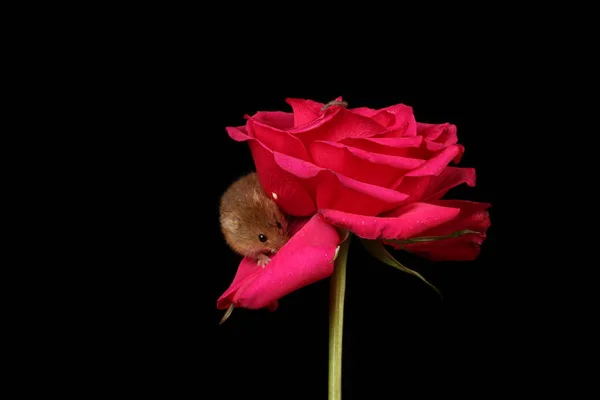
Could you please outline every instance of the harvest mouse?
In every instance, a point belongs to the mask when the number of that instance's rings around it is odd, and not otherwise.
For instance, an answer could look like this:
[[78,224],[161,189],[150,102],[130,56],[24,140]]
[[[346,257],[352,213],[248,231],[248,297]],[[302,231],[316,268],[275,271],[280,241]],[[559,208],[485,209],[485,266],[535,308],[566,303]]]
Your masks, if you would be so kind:
[[255,259],[258,265],[264,268],[270,261],[270,255],[276,254],[283,245],[289,240],[287,219],[273,200],[266,195],[261,186],[255,171],[240,178],[229,186],[222,196],[220,202],[220,219],[221,229],[228,245],[238,254]]

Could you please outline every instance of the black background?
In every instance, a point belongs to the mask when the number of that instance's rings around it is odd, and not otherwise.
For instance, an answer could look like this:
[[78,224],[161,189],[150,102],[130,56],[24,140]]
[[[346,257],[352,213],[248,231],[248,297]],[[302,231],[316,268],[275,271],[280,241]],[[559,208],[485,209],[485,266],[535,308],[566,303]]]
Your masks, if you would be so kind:
[[[23,328],[27,342],[15,347],[22,363],[40,373],[20,386],[55,393],[75,392],[77,398],[147,395],[166,398],[237,399],[327,399],[328,279],[305,287],[283,298],[277,312],[236,310],[223,326],[215,302],[229,286],[240,260],[225,244],[218,225],[218,200],[229,183],[253,167],[248,145],[230,140],[224,128],[244,124],[243,115],[262,110],[286,110],[285,97],[309,98],[323,103],[342,95],[351,107],[383,107],[400,102],[412,106],[418,122],[453,123],[466,150],[460,165],[477,169],[477,186],[452,189],[446,197],[491,203],[491,226],[477,261],[433,263],[398,252],[394,253],[404,264],[420,272],[443,292],[443,302],[422,282],[374,260],[354,241],[349,254],[344,332],[343,399],[483,398],[527,396],[566,387],[571,398],[581,382],[592,376],[585,363],[596,362],[584,337],[592,332],[576,325],[595,320],[586,308],[595,305],[594,291],[583,290],[594,264],[576,259],[588,247],[578,243],[582,231],[560,227],[562,219],[589,222],[593,217],[593,201],[573,194],[584,174],[582,150],[590,146],[586,134],[594,135],[593,114],[584,112],[586,96],[563,94],[562,88],[589,89],[570,53],[585,53],[552,18],[528,15],[509,6],[475,16],[466,11],[464,23],[445,14],[438,22],[428,13],[391,12],[389,8],[373,7],[374,16],[361,15],[369,8],[360,6],[358,18],[344,18],[349,4],[335,4],[335,16],[324,16],[324,9],[298,4],[275,19],[263,11],[264,21],[227,3],[224,10],[136,10],[109,9],[105,19],[100,10],[65,16],[76,28],[51,17],[33,41],[46,49],[41,55],[27,46],[20,46],[35,55],[23,80],[10,76],[18,85],[35,82],[21,94],[51,111],[44,117],[32,112],[24,120],[39,120],[41,141],[60,148],[43,151],[50,160],[35,168],[35,176],[48,174],[48,185],[31,197],[36,204],[17,218],[41,208],[50,223],[22,225],[40,235],[50,249],[29,248],[26,252],[40,254],[41,288],[32,308],[41,318],[23,311],[20,318],[36,326]],[[551,21],[551,31],[537,29],[534,22]],[[57,27],[65,30],[62,39],[50,35]],[[560,249],[571,253],[567,259],[558,259]],[[570,197],[579,204],[569,208],[564,200]],[[560,117],[568,119],[567,127],[557,127]],[[22,138],[35,142],[24,127]],[[584,129],[574,128],[574,121],[584,121]],[[561,62],[578,69],[568,72]],[[34,276],[29,266],[20,270]]]

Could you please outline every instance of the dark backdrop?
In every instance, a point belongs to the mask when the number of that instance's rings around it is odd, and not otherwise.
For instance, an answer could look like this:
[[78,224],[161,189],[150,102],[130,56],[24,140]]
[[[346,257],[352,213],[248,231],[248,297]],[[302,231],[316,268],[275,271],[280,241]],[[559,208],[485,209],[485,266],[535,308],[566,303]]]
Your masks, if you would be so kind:
[[[460,165],[477,168],[477,187],[456,187],[447,196],[492,203],[490,229],[478,261],[433,263],[396,252],[401,261],[420,272],[444,293],[443,303],[421,281],[375,261],[354,241],[349,256],[344,339],[344,399],[479,398],[527,396],[526,390],[555,392],[561,384],[569,389],[569,399],[580,385],[570,383],[568,374],[585,379],[595,361],[583,339],[591,330],[577,329],[575,322],[594,320],[584,307],[596,304],[595,291],[583,290],[595,265],[575,258],[587,247],[578,241],[595,236],[559,226],[561,220],[582,221],[593,230],[593,198],[574,195],[581,179],[590,186],[582,150],[594,147],[584,134],[596,135],[582,95],[563,96],[560,85],[586,91],[590,82],[576,82],[582,71],[569,53],[586,53],[553,25],[556,37],[531,25],[544,19],[505,9],[522,20],[529,37],[498,9],[475,19],[469,11],[469,26],[444,14],[444,21],[375,7],[376,18],[340,19],[348,4],[336,4],[336,18],[322,17],[324,9],[295,4],[293,12],[260,22],[243,9],[240,13],[247,27],[230,17],[235,7],[226,2],[227,13],[186,11],[164,18],[166,9],[149,18],[140,7],[130,14],[110,8],[110,16],[94,27],[84,12],[68,18],[92,29],[94,39],[51,18],[45,19],[64,30],[67,38],[56,40],[47,29],[33,41],[49,43],[47,55],[25,48],[36,57],[29,81],[41,80],[53,86],[39,94],[23,89],[22,94],[44,106],[59,106],[54,120],[30,111],[30,119],[42,122],[42,128],[18,131],[29,141],[37,133],[76,160],[48,148],[49,160],[35,170],[48,173],[50,186],[30,198],[57,222],[22,227],[59,242],[50,253],[25,240],[44,259],[35,265],[59,283],[41,282],[50,293],[35,300],[35,309],[48,310],[44,321],[25,311],[21,318],[38,324],[26,332],[35,335],[23,345],[6,344],[19,352],[20,361],[46,375],[46,382],[24,373],[26,384],[18,387],[77,392],[78,399],[106,391],[106,397],[140,397],[140,393],[167,399],[327,399],[328,281],[324,280],[284,297],[277,312],[236,310],[224,326],[218,324],[223,312],[216,309],[216,300],[230,284],[240,260],[226,246],[219,232],[217,207],[220,195],[229,183],[253,167],[248,145],[230,140],[224,127],[244,124],[243,114],[286,108],[285,97],[310,98],[324,103],[341,95],[352,106],[382,107],[401,102],[413,107],[418,121],[457,124],[459,140],[467,149]],[[69,194],[54,184],[76,172],[81,174],[68,182]],[[43,207],[47,200],[57,199],[65,209]],[[570,251],[569,258],[557,264],[560,249]],[[289,19],[301,11],[318,18]],[[556,129],[560,116],[569,120],[565,129]],[[557,59],[578,67],[570,74]],[[112,17],[121,17],[125,32],[120,32]],[[49,168],[57,162],[66,166],[60,174]],[[313,24],[320,18],[328,25],[320,30]],[[574,208],[566,205],[564,197],[579,202]],[[579,293],[590,298],[569,304]],[[574,129],[575,121],[584,121],[589,126]],[[22,298],[9,298],[9,309]],[[404,23],[409,19],[419,23],[415,28]],[[70,127],[76,135],[63,135]],[[72,214],[75,224],[64,222]],[[548,143],[560,146],[550,152]]]

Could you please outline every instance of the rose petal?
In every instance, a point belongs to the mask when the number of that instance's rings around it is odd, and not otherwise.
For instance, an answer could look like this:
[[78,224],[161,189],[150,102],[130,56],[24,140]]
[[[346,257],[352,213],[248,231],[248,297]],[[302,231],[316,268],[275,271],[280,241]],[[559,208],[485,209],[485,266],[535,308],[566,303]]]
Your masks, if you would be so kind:
[[[466,183],[470,186],[475,186],[475,170],[468,168],[460,168],[447,166],[437,175],[422,175],[427,172],[424,170],[409,173],[402,177],[398,183],[391,187],[400,192],[409,194],[408,198],[404,200],[402,204],[407,204],[413,202],[435,200],[440,198],[447,193],[448,190],[462,183]],[[434,168],[436,160],[432,157],[431,164],[432,169],[430,172],[434,173],[438,170]],[[439,157],[443,157],[450,158],[454,154],[450,152],[444,155],[440,154]],[[444,159],[438,159],[438,166],[443,165]],[[418,176],[410,176],[414,174]]]
[[255,261],[245,258],[241,262],[233,283],[217,302],[217,308],[226,310],[232,302],[235,306],[249,309],[258,309],[271,306],[279,299],[296,290],[320,280],[326,278],[332,274],[334,265],[333,261],[337,247],[341,239],[335,228],[326,222],[319,214],[315,214],[289,241],[271,260],[264,268],[259,267]]
[[396,120],[395,116],[387,111],[383,110],[372,116],[371,119],[379,124],[383,127],[388,127],[392,126],[395,122]]
[[424,140],[424,145],[423,147],[428,153],[432,153],[437,152],[444,149],[444,148],[448,147],[445,143],[440,143],[428,140]]
[[400,192],[354,180],[338,173],[318,167],[313,164],[275,152],[274,157],[276,163],[285,171],[303,180],[307,192],[316,196],[317,208],[332,208],[349,213],[360,212],[367,215],[375,215],[395,208],[409,196]]
[[323,104],[310,100],[292,98],[288,98],[284,100],[293,108],[294,128],[299,126],[310,122],[319,117],[320,113],[320,109],[322,108]]
[[240,126],[238,127],[227,127],[226,130],[228,134],[232,139],[236,141],[241,142],[251,139],[251,137],[248,132],[245,126]]
[[268,148],[271,150],[286,154],[305,160],[309,160],[309,155],[302,141],[287,132],[272,129],[268,126],[256,120],[250,119],[248,122],[248,131],[254,133],[250,135],[256,138]]
[[429,188],[431,181],[434,177],[430,176],[417,176],[419,177],[404,176],[401,180],[399,184],[391,186],[396,190],[405,193],[409,194],[409,197],[402,202],[402,205],[422,201],[426,192]]
[[[264,129],[273,132],[285,132],[296,135],[305,143],[318,139],[338,141],[348,137],[369,137],[386,131],[384,127],[370,119],[355,114],[343,107],[337,106],[330,107],[321,112],[319,107],[318,115],[313,114],[313,107],[321,106],[321,103],[312,102],[300,99],[287,99],[288,102],[298,109],[298,122],[304,122],[299,125],[294,124],[294,128],[285,129],[256,120],[255,122],[261,122]],[[341,97],[337,97],[336,101],[341,101]]]
[[[289,121],[288,119],[287,124],[282,127],[282,120],[273,121],[276,123],[271,124],[269,118],[256,118],[256,116],[245,116],[246,119],[251,120],[256,124],[260,124],[263,130],[263,134],[266,135],[272,134],[274,135],[281,134],[294,135],[305,132],[310,130],[319,129],[325,124],[329,123],[339,111],[340,107],[330,107],[323,112],[316,118],[298,126],[289,127]],[[248,135],[252,136],[252,132],[244,131]]]
[[447,145],[427,140],[422,140],[420,147],[407,147],[404,152],[396,155],[407,157],[426,160],[430,160],[440,155],[442,151],[448,148],[453,148],[452,152],[458,149],[457,154],[450,160],[454,163],[459,163],[464,152],[464,146],[459,144]]
[[[444,196],[450,189],[464,183],[471,187],[474,187],[476,183],[476,172],[474,168],[460,168],[447,166],[440,175],[433,177],[426,190],[423,194],[422,200],[425,201],[437,200]],[[400,186],[398,190],[407,189]]]
[[[419,236],[445,236],[463,230],[471,230],[482,234],[468,234],[454,238],[422,243],[403,245],[405,249],[419,256],[435,261],[466,261],[476,259],[480,252],[480,247],[487,236],[487,231],[491,224],[488,211],[490,204],[456,200],[440,200],[433,202],[437,205],[460,210],[460,213],[453,219],[443,224],[421,233]],[[396,248],[401,248],[397,244],[387,243]]]
[[385,110],[395,115],[395,123],[391,126],[387,127],[387,131],[378,135],[378,137],[413,137],[417,136],[417,124],[412,107],[401,104],[388,107]]
[[355,114],[366,117],[370,118],[380,112],[380,110],[370,108],[366,107],[358,107],[354,108],[349,108],[349,110]]
[[397,129],[404,126],[406,127],[415,126],[414,135],[411,130],[408,136],[416,136],[416,122],[413,111],[412,107],[408,106],[404,104],[396,104],[382,109],[382,111],[385,111],[395,116],[395,121],[393,125],[388,128],[393,129]]
[[443,144],[445,146],[447,146],[458,143],[457,128],[455,125],[447,123],[445,128],[443,132],[438,138],[436,141]]
[[395,208],[400,204],[408,197],[406,194],[376,186],[363,183],[335,174],[330,171],[323,171],[316,177],[316,190],[317,196],[316,201],[318,209],[333,209],[348,213],[354,213],[364,215],[377,215]]
[[249,119],[252,119],[256,122],[279,129],[284,130],[288,129],[293,128],[294,124],[294,116],[292,113],[277,111],[272,112],[258,112],[251,116],[245,116]]
[[[384,132],[386,130],[383,126],[369,118],[358,115],[343,107],[329,107],[323,113],[323,120],[316,119],[308,124],[293,129],[298,137],[306,144],[318,140],[337,142],[347,138],[371,137]],[[319,123],[314,122],[319,120]]]
[[407,173],[406,176],[422,176],[439,175],[448,165],[453,160],[456,162],[457,157],[461,155],[464,149],[461,145],[451,145],[441,151],[417,168]]
[[375,153],[388,155],[392,156],[414,158],[410,154],[411,149],[418,149],[422,142],[422,137],[416,136],[417,137],[370,138],[346,139],[340,142],[342,144],[357,148],[370,153]]
[[360,149],[337,143],[322,141],[314,141],[309,148],[309,152],[315,164],[323,168],[329,169],[359,181],[383,187],[389,188],[398,181],[398,179],[406,173],[423,165],[426,161],[416,159],[390,156],[382,154],[368,152]]
[[319,211],[327,221],[334,225],[352,232],[358,236],[367,239],[404,239],[415,236],[432,228],[451,220],[457,216],[460,210],[456,208],[440,206],[427,203],[414,203],[395,210],[387,217],[370,217],[362,215],[351,214],[329,209]]
[[237,270],[233,280],[228,289],[220,297],[217,302],[217,309],[225,309],[229,307],[238,290],[248,282],[252,281],[259,272],[259,268],[256,262],[248,258],[243,258]]
[[412,107],[402,104],[397,104],[380,109],[373,109],[366,107],[351,108],[350,111],[356,114],[373,119],[390,130],[395,130],[402,127],[407,127],[410,125],[414,126],[414,131],[412,131],[410,136],[416,136],[416,122],[414,119]]
[[448,123],[439,124],[419,123],[418,122],[417,127],[419,135],[423,136],[426,149],[431,152],[439,151],[458,142],[457,129],[455,125]]
[[418,135],[423,137],[424,139],[435,142],[442,143],[449,142],[445,145],[454,144],[458,141],[454,140],[458,137],[456,136],[457,128],[455,125],[449,123],[437,124],[426,123],[419,122],[417,125],[417,131]]

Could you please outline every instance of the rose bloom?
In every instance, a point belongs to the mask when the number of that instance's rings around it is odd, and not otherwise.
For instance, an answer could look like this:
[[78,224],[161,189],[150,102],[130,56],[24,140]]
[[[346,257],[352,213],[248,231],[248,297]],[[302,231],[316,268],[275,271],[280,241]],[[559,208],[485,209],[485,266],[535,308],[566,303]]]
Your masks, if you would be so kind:
[[411,106],[399,104],[381,109],[361,107],[352,109],[334,105],[322,110],[323,103],[301,99],[286,99],[293,112],[259,112],[247,118],[244,126],[226,128],[229,135],[235,141],[248,143],[260,182],[264,190],[278,205],[283,212],[295,218],[290,241],[276,254],[264,269],[250,259],[243,259],[231,285],[217,302],[218,309],[226,309],[231,305],[251,309],[268,308],[275,311],[279,299],[291,292],[332,274],[336,249],[343,238],[340,232],[347,230],[361,238],[385,241],[389,239],[402,240],[416,237],[448,235],[461,230],[470,230],[478,232],[449,239],[403,245],[404,249],[431,260],[472,260],[477,257],[490,223],[487,203],[442,199],[449,189],[463,183],[475,186],[475,169],[450,166],[460,161],[464,148],[458,143],[456,126],[449,123],[435,124],[416,122]]

